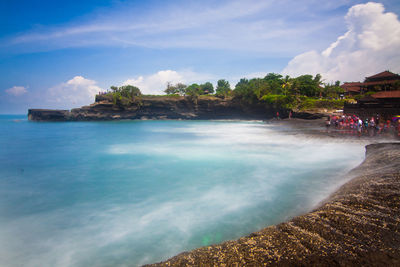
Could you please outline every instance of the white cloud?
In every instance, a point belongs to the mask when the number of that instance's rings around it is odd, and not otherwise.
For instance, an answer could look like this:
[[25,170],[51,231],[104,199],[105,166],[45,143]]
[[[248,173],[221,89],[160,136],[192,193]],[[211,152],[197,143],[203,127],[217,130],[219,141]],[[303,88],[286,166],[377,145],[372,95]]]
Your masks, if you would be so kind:
[[8,94],[15,96],[20,96],[25,94],[29,91],[27,91],[27,87],[21,86],[13,86],[13,87],[6,90],[4,91]]
[[144,76],[139,76],[135,78],[129,79],[123,82],[123,85],[132,85],[136,86],[145,94],[163,94],[163,90],[165,90],[167,83],[170,82],[174,84],[179,82],[187,84],[192,83],[198,83],[203,82],[209,80],[214,80],[213,75],[197,73],[192,71],[182,71],[166,70],[162,70],[150,75]]
[[370,2],[369,3],[356,5],[350,8],[345,18],[348,29],[346,33],[339,38],[322,52],[312,51],[308,51],[293,58],[282,72],[283,73],[295,76],[307,73],[312,74],[321,73],[323,77],[328,81],[340,80],[343,81],[361,81],[365,77],[388,69],[395,72],[400,72],[400,22],[394,13],[385,12],[383,4]]
[[187,1],[183,3],[175,1],[165,1],[158,5],[154,5],[148,8],[140,8],[141,4],[121,3],[119,8],[111,8],[94,15],[88,15],[78,21],[72,21],[67,24],[52,27],[46,26],[19,34],[8,40],[8,45],[23,50],[48,50],[72,47],[104,45],[109,46],[138,46],[156,48],[205,48],[253,52],[274,55],[289,56],[299,52],[310,45],[325,44],[324,37],[330,34],[327,28],[335,32],[338,24],[343,22],[335,15],[328,15],[329,11],[348,5],[356,0],[325,1],[309,0],[305,1],[251,0],[244,1],[238,0],[217,1],[209,0],[207,1]]
[[48,89],[45,97],[47,102],[53,104],[57,105],[58,108],[67,108],[78,107],[90,104],[94,102],[94,98],[97,93],[103,89],[96,85],[98,84],[93,80],[87,79],[81,76],[75,76],[70,80],[64,83],[55,86]]

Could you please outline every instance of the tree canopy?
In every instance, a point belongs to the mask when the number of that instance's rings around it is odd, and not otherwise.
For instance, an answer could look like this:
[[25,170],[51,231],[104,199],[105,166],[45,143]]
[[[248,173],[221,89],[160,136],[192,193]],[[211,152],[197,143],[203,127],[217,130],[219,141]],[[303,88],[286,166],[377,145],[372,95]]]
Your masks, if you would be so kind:
[[187,87],[188,86],[182,83],[178,83],[174,85],[172,83],[168,82],[167,84],[167,88],[163,91],[168,95],[173,94],[185,95],[185,91]]
[[226,97],[230,95],[232,91],[230,85],[228,81],[223,79],[221,79],[217,81],[216,95],[222,97]]
[[314,76],[306,74],[294,78],[287,75],[285,76],[275,73],[268,73],[265,77],[249,79],[245,78],[240,79],[232,90],[229,81],[222,79],[218,80],[215,90],[212,82],[206,82],[202,84],[194,83],[188,86],[181,83],[174,85],[168,83],[167,88],[163,91],[167,94],[177,94],[193,98],[197,98],[202,95],[213,94],[218,97],[224,98],[231,97],[244,103],[256,103],[260,102],[273,103],[288,107],[294,106],[293,102],[299,102],[306,98],[319,98],[323,97],[330,98],[338,98],[343,92],[339,81],[332,84],[324,84],[320,73]]
[[212,83],[208,82],[205,83],[200,85],[200,88],[202,92],[202,94],[213,94],[214,92],[214,88]]
[[111,96],[112,94],[113,102],[116,105],[126,105],[134,101],[135,97],[138,97],[142,95],[142,94],[139,88],[135,86],[131,85],[125,85],[120,87],[114,86],[109,87],[112,91]]

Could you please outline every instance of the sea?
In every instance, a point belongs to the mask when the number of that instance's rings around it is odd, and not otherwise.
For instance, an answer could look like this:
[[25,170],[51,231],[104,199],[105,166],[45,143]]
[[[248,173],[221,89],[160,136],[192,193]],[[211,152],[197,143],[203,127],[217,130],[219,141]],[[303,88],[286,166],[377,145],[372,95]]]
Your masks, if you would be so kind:
[[281,124],[252,121],[180,121],[168,120],[89,122],[28,122],[26,115],[0,115],[0,266],[138,266],[161,261],[187,250],[235,239],[310,211],[350,178],[344,174],[362,162],[365,154],[365,143],[358,141],[308,136]]

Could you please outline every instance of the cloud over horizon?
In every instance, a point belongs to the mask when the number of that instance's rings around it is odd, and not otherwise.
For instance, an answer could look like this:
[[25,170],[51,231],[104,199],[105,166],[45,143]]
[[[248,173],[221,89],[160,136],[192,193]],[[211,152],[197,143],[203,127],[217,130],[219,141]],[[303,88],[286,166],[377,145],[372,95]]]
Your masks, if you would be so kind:
[[184,71],[165,70],[161,70],[153,74],[144,76],[142,75],[135,78],[128,79],[122,83],[125,85],[132,85],[136,86],[145,94],[164,94],[163,90],[165,90],[168,82],[175,84],[179,82],[187,84],[188,83],[199,83],[207,80],[213,80],[214,78],[212,75],[193,72],[188,70]]
[[394,72],[400,72],[400,22],[396,14],[389,12],[385,12],[384,6],[380,3],[370,2],[369,3],[356,5],[350,8],[345,18],[347,25],[347,32],[341,36],[327,48],[321,52],[313,50],[303,53],[293,58],[283,70],[282,73],[294,76],[305,74],[315,74],[320,73],[325,80],[330,81],[340,80],[343,81],[361,81],[367,76],[386,70],[390,70]]
[[5,90],[6,93],[10,95],[16,96],[20,96],[25,94],[29,91],[27,91],[27,87],[21,86],[14,86],[10,88]]
[[52,105],[56,104],[58,106],[64,108],[80,107],[81,106],[90,104],[94,102],[95,95],[103,89],[98,86],[96,81],[85,78],[81,76],[76,76],[66,82],[57,85],[52,87],[47,90],[44,98],[45,102],[46,102]]

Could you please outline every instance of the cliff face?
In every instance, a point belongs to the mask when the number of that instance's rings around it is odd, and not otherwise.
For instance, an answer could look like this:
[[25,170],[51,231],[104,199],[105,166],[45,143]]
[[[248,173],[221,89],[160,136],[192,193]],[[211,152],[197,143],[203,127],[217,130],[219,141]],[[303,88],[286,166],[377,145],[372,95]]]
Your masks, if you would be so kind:
[[296,217],[287,222],[272,226],[235,241],[230,241],[220,244],[201,248],[180,254],[164,262],[151,266],[260,266],[264,265],[273,266],[400,266],[400,143],[391,144],[376,144],[367,146],[366,160],[349,174],[354,178],[348,183],[343,186],[321,207],[305,215]]
[[[221,99],[213,97],[205,98],[200,98],[196,101],[183,97],[143,97],[128,105],[114,105],[109,98],[102,96],[97,96],[94,104],[70,110],[29,109],[28,114],[28,119],[34,121],[82,121],[105,120],[120,120],[127,119],[131,120],[138,119],[173,119],[196,120],[223,119],[258,120],[263,120],[275,117],[278,110],[281,118],[287,117],[289,111],[284,109],[277,109],[268,106],[264,103],[244,104],[239,101]],[[322,118],[323,114],[316,114],[303,112],[293,113],[293,118],[310,119],[315,119]]]
[[[287,117],[289,111],[285,110],[278,110],[268,106],[264,103],[248,104],[243,104],[239,101],[222,99],[214,97],[199,98],[195,101],[191,99],[183,97],[158,97],[144,96],[127,105],[114,105],[109,97],[105,96],[97,96],[94,104],[70,110],[29,109],[28,113],[29,120],[38,121],[59,121],[102,120],[139,119],[184,119],[188,120],[199,119],[205,120],[210,119],[232,119],[255,120],[260,120],[272,118],[276,116],[276,112],[279,111],[281,117]],[[321,116],[313,114],[301,113],[296,113],[294,117],[309,119],[320,118]]]
[[[265,104],[243,105],[237,101],[227,100],[215,98],[210,98],[204,99],[200,98],[196,101],[182,97],[143,97],[131,104],[127,105],[114,105],[109,99],[105,99],[99,96],[94,104],[71,110],[54,110],[30,109],[28,113],[28,119],[36,121],[67,121],[90,120],[107,120],[130,119],[253,119],[260,120],[273,117],[275,110],[268,108]],[[283,109],[280,114],[286,114]]]

